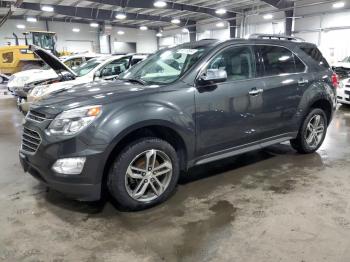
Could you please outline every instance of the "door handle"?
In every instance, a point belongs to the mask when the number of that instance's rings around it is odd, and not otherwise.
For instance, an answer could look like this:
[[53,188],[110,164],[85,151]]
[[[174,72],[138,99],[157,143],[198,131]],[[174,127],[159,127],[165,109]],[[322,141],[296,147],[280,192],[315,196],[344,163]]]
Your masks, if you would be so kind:
[[309,81],[305,79],[301,79],[298,81],[298,85],[301,86],[303,86],[309,83]]
[[258,95],[259,94],[263,93],[263,89],[259,89],[253,88],[250,92],[249,90],[249,95],[254,96]]

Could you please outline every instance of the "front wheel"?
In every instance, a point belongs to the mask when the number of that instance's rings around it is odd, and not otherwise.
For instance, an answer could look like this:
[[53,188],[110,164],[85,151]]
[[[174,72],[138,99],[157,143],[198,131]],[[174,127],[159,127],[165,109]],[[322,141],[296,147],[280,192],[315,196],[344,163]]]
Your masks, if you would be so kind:
[[156,138],[144,138],[134,142],[125,148],[117,157],[109,173],[107,184],[110,193],[118,206],[128,210],[140,210],[148,208],[161,203],[169,197],[176,187],[179,176],[179,163],[177,154],[175,150],[170,144],[163,140]]
[[327,130],[327,118],[325,112],[321,109],[312,109],[305,119],[299,131],[298,135],[296,139],[291,140],[291,146],[300,153],[305,154],[312,153],[318,150],[322,144],[325,138]]

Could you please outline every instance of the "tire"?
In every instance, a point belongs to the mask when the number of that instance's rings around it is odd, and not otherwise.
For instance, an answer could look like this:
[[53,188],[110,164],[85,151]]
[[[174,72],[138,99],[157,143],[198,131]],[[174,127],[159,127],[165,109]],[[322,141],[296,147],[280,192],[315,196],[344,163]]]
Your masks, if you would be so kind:
[[[109,192],[118,207],[124,210],[136,211],[146,209],[159,204],[168,199],[175,190],[179,177],[179,159],[175,150],[170,144],[163,140],[151,137],[139,139],[132,143],[122,150],[115,160],[108,175],[107,184]],[[150,169],[146,170],[147,166],[147,158],[149,165]],[[163,185],[162,189],[158,181]]]
[[28,62],[29,63],[24,63],[21,69],[21,71],[24,71],[32,69],[39,69],[41,67],[40,64],[36,63]]
[[[327,131],[328,124],[327,121],[327,117],[325,113],[322,109],[317,108],[311,110],[304,120],[299,130],[298,135],[295,139],[291,140],[291,146],[297,151],[302,154],[308,154],[317,151],[322,144],[325,138]],[[319,117],[319,125],[315,122]],[[321,133],[321,126],[323,126],[323,130]],[[315,132],[312,135],[311,132]],[[311,124],[311,126],[308,125]]]

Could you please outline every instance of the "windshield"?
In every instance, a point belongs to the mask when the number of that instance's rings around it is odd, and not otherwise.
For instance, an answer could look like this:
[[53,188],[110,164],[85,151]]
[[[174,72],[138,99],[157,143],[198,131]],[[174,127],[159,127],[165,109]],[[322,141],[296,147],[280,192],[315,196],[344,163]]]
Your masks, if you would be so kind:
[[185,48],[182,46],[162,51],[159,52],[147,59],[141,62],[127,71],[120,75],[119,79],[128,79],[139,80],[148,84],[168,84],[173,82],[177,80],[193,66],[203,55],[209,48],[209,46],[200,46],[193,48]]
[[343,62],[350,63],[350,57],[347,57],[345,58],[340,62]]
[[92,59],[83,64],[79,66],[75,69],[73,71],[80,77],[85,75],[92,71],[95,68],[99,65],[100,65],[103,60],[95,58],[96,59]]

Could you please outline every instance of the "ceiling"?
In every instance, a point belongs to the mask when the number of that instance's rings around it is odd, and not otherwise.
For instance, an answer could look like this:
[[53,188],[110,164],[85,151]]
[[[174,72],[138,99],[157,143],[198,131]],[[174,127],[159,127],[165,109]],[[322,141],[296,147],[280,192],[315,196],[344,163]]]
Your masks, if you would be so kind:
[[[167,30],[196,23],[216,21],[222,19],[234,19],[235,14],[239,14],[246,10],[257,10],[268,7],[273,7],[267,3],[280,3],[281,0],[268,0],[264,1],[260,0],[179,0],[167,1],[167,8],[155,8],[153,5],[154,0],[55,0],[51,1],[47,0],[17,0],[19,7],[14,9],[11,18],[23,18],[35,16],[39,20],[51,20],[87,22],[97,21],[104,22],[131,27],[137,27],[141,25],[146,25],[151,28],[161,28]],[[10,4],[14,4],[16,0],[10,0],[4,1],[0,0],[0,16],[4,16],[8,12]],[[43,5],[50,5],[54,7],[54,12],[44,12],[39,9]],[[127,14],[126,20],[119,20],[115,19],[116,12],[123,12]],[[214,12],[219,8],[223,8],[227,10],[227,14],[220,16]],[[181,20],[181,25],[174,25],[170,21],[173,17]],[[138,8],[134,6],[141,6],[148,3],[150,8]],[[180,4],[185,4],[187,8],[182,8]],[[287,1],[292,2],[289,0],[282,0]]]

